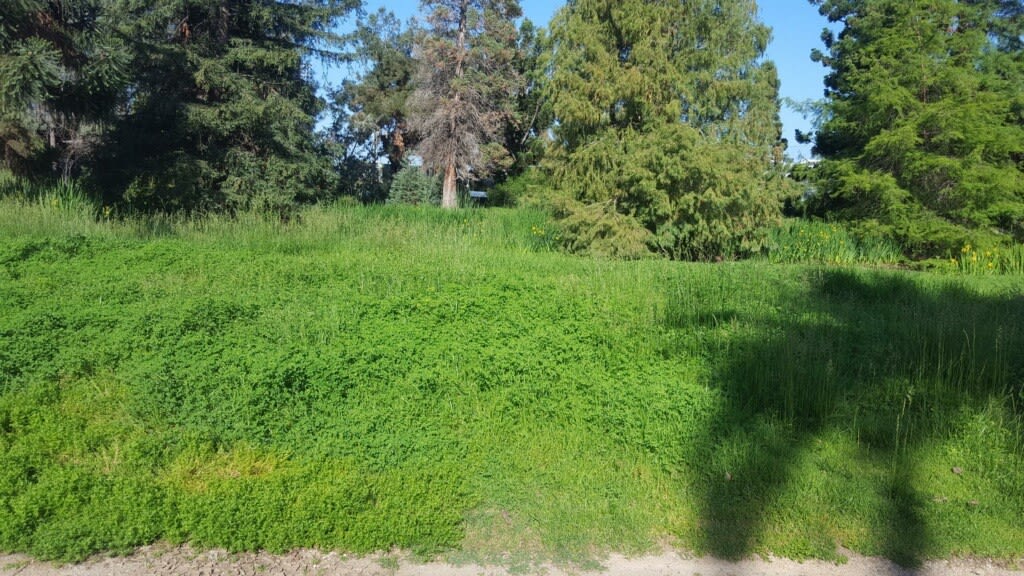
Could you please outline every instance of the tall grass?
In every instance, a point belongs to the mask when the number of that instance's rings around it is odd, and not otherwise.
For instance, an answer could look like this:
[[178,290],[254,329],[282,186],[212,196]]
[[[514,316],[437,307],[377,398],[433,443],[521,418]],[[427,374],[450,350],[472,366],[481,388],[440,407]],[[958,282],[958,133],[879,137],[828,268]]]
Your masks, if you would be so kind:
[[0,200],[0,548],[66,559],[163,540],[239,550],[315,546],[359,552],[401,546],[422,552],[530,565],[543,560],[582,561],[608,550],[643,551],[670,541],[686,549],[732,557],[758,553],[836,558],[838,546],[906,562],[944,555],[1020,556],[1024,539],[1024,425],[1024,286],[1013,276],[966,276],[753,262],[709,264],[592,261],[551,251],[543,213],[498,209],[451,212],[427,208],[323,206],[289,219],[248,213],[236,217],[108,219],[85,203],[72,215],[62,205],[8,197]]
[[9,234],[27,236],[81,234],[103,234],[111,231],[111,227],[100,221],[93,203],[75,181],[61,181],[54,184],[36,184],[7,175],[0,171],[0,229]]
[[945,270],[960,274],[971,275],[995,275],[999,274],[1024,275],[1024,245],[1018,244],[1009,246],[990,248],[980,248],[967,244],[961,248],[959,254],[950,256],[948,266]]
[[874,238],[857,238],[850,234],[842,224],[792,219],[770,230],[766,259],[774,263],[806,263],[836,265],[891,265],[901,262],[903,258],[898,246],[890,241]]

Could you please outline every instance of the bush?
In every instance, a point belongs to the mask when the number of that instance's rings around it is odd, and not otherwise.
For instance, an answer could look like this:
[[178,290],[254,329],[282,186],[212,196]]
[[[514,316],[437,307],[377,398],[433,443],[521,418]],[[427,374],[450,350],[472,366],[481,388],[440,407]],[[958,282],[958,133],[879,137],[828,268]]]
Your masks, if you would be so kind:
[[553,187],[547,174],[539,168],[530,168],[523,172],[494,187],[489,196],[490,204],[496,206],[515,206],[532,207],[543,206]]
[[[766,171],[759,158],[740,145],[705,141],[699,132],[688,126],[671,124],[644,134],[611,135],[594,141],[572,154],[554,174],[564,196],[586,204],[610,203],[618,214],[635,222],[634,227],[648,231],[651,237],[646,243],[651,251],[677,260],[714,260],[758,254],[764,246],[765,228],[778,220],[781,213],[781,200],[787,183],[772,171]],[[606,238],[600,231],[590,234],[596,238]]]
[[396,204],[423,205],[427,204],[439,205],[441,198],[441,184],[439,178],[425,174],[421,169],[415,166],[407,165],[402,168],[395,176],[388,195],[387,204]]
[[653,235],[635,219],[617,212],[612,204],[607,202],[598,204],[584,205],[577,202],[569,202],[564,209],[565,217],[558,221],[562,244],[569,252],[593,256],[632,260],[652,256],[649,245]]

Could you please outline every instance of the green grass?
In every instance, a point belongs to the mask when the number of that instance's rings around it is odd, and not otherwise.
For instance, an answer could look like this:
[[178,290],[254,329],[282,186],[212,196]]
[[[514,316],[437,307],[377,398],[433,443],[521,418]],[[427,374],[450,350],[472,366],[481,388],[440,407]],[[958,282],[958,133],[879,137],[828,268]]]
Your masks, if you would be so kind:
[[796,219],[789,219],[770,230],[765,259],[774,263],[791,263],[838,265],[891,265],[901,262],[903,258],[897,245],[885,240],[866,238],[857,239],[842,224]]
[[1002,274],[1017,275],[1024,275],[1024,245],[1014,245],[1009,247],[993,248],[980,248],[967,244],[961,248],[960,253],[950,257],[945,271],[967,275],[998,275]]
[[610,550],[640,552],[667,544],[730,558],[754,554],[835,558],[838,545],[912,564],[931,557],[974,555],[1008,558],[1024,555],[1024,391],[1024,284],[1020,275],[966,276],[751,262],[720,264],[593,261],[551,251],[542,213],[499,209],[458,211],[360,207],[311,209],[287,224],[259,217],[109,221],[85,203],[74,209],[10,197],[0,200],[0,549],[73,560],[100,550],[124,551],[158,540],[249,550],[314,546],[360,552],[401,547],[458,560],[488,560],[529,567],[543,560],[586,562]]

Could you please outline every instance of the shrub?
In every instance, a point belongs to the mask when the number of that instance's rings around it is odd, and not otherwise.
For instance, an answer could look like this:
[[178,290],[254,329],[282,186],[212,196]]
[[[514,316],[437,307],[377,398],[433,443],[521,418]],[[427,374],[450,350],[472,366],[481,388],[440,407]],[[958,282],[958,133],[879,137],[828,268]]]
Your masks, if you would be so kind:
[[408,165],[402,168],[395,176],[388,195],[387,204],[399,204],[422,205],[427,204],[440,205],[441,191],[440,180],[435,176],[430,176],[424,173],[419,167]]
[[560,234],[563,245],[569,252],[594,256],[624,259],[638,259],[652,255],[648,245],[653,236],[635,219],[617,212],[613,204],[609,202],[586,205],[576,202],[567,203],[564,211],[565,217],[559,221]]
[[538,168],[531,168],[518,175],[494,187],[490,194],[489,199],[491,205],[500,206],[519,206],[534,207],[544,205],[546,199],[550,194],[552,187],[549,177],[544,171]]

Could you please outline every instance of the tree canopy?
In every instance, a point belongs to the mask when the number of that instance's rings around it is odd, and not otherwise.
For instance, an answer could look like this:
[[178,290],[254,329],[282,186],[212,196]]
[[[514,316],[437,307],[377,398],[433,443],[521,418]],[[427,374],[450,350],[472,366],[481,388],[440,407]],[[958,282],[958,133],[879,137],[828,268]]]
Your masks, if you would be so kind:
[[417,29],[412,25],[406,26],[391,12],[382,9],[357,22],[354,34],[353,56],[357,70],[344,80],[334,95],[336,111],[335,130],[336,136],[352,149],[345,156],[354,156],[364,164],[372,164],[375,170],[382,155],[387,158],[388,174],[376,174],[377,178],[386,181],[403,166],[407,153],[413,150],[418,142],[418,136],[411,130],[408,119],[408,101],[413,89],[413,79],[416,69],[413,51]]
[[124,0],[118,12],[127,16],[120,33],[132,39],[134,76],[128,101],[115,129],[97,175],[105,192],[133,206],[156,210],[206,208],[284,207],[295,200],[330,194],[337,178],[326,153],[320,150],[313,129],[323,103],[316,93],[307,58],[337,46],[341,40],[331,30],[337,19],[358,4],[355,0],[159,0],[142,5]]
[[81,173],[94,182],[106,202],[143,210],[226,209],[282,206],[299,199],[333,192],[337,175],[313,128],[322,106],[309,67],[311,57],[331,57],[338,52],[342,38],[332,31],[339,18],[360,4],[353,0],[9,0],[0,17],[0,129],[4,163],[28,173],[72,175],[81,158],[89,157]]
[[123,39],[115,33],[116,15],[110,11],[110,0],[5,0],[0,14],[0,157],[6,166],[24,174],[53,167],[64,177],[72,175],[79,160],[97,144],[96,124],[110,119],[116,103],[121,100],[130,75],[130,53]]
[[994,0],[910,2],[898,0],[812,0],[824,15],[843,26],[839,34],[824,33],[828,52],[813,55],[832,70],[826,78],[827,117],[816,137],[816,151],[829,160],[820,167],[820,196],[814,200],[814,209],[855,220],[864,232],[894,237],[914,256],[946,255],[966,244],[989,245],[1024,239],[1024,56],[1021,51],[1024,3]]
[[[758,250],[758,229],[778,216],[778,179],[773,175],[774,149],[780,142],[778,83],[773,63],[762,60],[771,32],[757,20],[754,1],[647,2],[642,0],[570,0],[552,22],[553,53],[548,93],[555,118],[556,153],[552,161],[558,185],[570,195],[568,239],[582,252],[596,246],[615,246],[610,237],[620,236],[626,244],[611,251],[639,255],[641,242],[646,248],[677,258],[716,258]],[[605,231],[594,237],[594,228]]]
[[[945,257],[967,244],[985,247],[1024,241],[1024,0],[808,0],[834,24],[821,36],[827,47],[811,56],[829,69],[812,140],[823,161],[817,168],[789,169],[779,119],[779,81],[775,65],[764,56],[772,31],[759,20],[756,0],[567,0],[546,29],[524,19],[518,0],[422,0],[419,18],[404,23],[386,9],[366,15],[359,0],[4,0],[0,16],[0,160],[4,171],[32,178],[77,178],[108,208],[134,211],[287,210],[296,204],[352,195],[365,202],[384,202],[397,171],[411,164],[442,180],[442,205],[457,207],[457,184],[492,186],[532,168],[528,178],[507,184],[554,212],[570,251],[626,257],[658,254],[677,259],[722,259],[763,251],[765,229],[779,218],[783,199],[811,216],[850,220],[859,235],[896,239],[911,258]],[[315,61],[345,64],[329,89],[315,82]],[[797,200],[789,183],[806,177],[814,184]],[[423,175],[409,168],[402,186]],[[353,13],[359,16],[353,28],[342,24]]]

